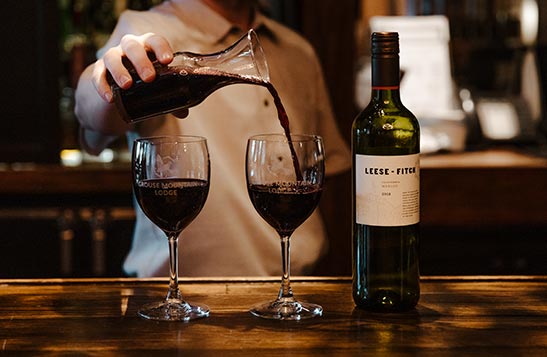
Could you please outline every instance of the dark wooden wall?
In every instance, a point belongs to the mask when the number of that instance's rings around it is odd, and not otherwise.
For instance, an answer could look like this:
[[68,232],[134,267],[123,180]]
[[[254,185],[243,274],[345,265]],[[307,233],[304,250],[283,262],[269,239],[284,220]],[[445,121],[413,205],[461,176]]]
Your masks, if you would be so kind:
[[[308,0],[302,0],[298,2],[300,15],[300,31],[311,43],[315,48],[322,63],[326,81],[330,94],[333,107],[340,131],[350,146],[351,126],[356,113],[354,95],[354,78],[356,63],[355,25],[359,13],[357,0],[324,0],[320,1]],[[330,246],[328,254],[320,263],[314,273],[321,275],[349,275],[351,271],[351,176],[349,171],[334,177],[330,177],[327,183],[320,206],[328,231]]]
[[57,3],[53,1],[31,0],[20,1],[12,0],[3,0],[0,7],[0,22],[4,30],[2,42],[5,53],[0,58],[0,67],[3,71],[2,82],[4,93],[0,98],[0,162],[57,162],[59,158],[61,124],[58,112],[59,101],[58,78],[59,70],[58,59],[58,24]]

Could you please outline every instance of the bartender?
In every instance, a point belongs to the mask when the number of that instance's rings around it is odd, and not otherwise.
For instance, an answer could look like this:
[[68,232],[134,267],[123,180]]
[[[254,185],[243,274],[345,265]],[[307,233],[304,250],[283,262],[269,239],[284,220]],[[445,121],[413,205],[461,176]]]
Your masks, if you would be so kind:
[[[108,70],[121,88],[130,88],[132,80],[120,59],[125,55],[131,62],[144,82],[154,80],[155,73],[145,51],[152,51],[163,65],[171,63],[174,50],[211,53],[227,48],[251,28],[257,32],[268,62],[272,83],[279,93],[288,114],[292,133],[318,134],[324,138],[327,176],[346,171],[351,165],[349,150],[336,125],[319,61],[311,45],[299,35],[262,14],[255,0],[170,0],[145,11],[124,11],[107,43],[97,54],[97,61],[87,67],[81,76],[76,91],[76,115],[80,123],[81,146],[89,153],[98,154],[120,135],[126,135],[130,144],[136,137],[164,135],[197,135],[207,137],[211,160],[211,184],[208,199],[201,213],[181,234],[180,273],[184,276],[279,276],[279,236],[255,211],[248,196],[245,175],[246,139],[252,135],[270,132],[282,132],[272,98],[265,87],[252,85],[231,85],[215,91],[201,104],[186,112],[162,115],[131,126],[123,122],[112,101],[112,93],[105,77]],[[127,275],[140,277],[165,276],[169,270],[167,242],[164,233],[151,222],[136,204],[136,223],[132,245],[123,265]],[[309,273],[327,248],[327,237],[320,214],[317,210],[292,236],[291,271],[297,275]]]

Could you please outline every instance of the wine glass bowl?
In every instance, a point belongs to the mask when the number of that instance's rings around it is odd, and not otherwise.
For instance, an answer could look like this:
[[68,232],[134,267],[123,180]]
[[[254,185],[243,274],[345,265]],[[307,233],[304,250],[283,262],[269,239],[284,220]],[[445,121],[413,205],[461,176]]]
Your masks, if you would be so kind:
[[246,166],[246,177],[249,196],[254,208],[265,221],[276,230],[281,239],[282,265],[283,273],[280,291],[276,300],[259,304],[252,308],[251,313],[256,316],[272,319],[285,320],[299,320],[322,315],[322,307],[315,304],[300,302],[294,298],[290,284],[290,238],[292,234],[313,212],[317,206],[321,195],[324,177],[324,151],[321,137],[312,135],[291,135],[290,140],[284,134],[265,134],[251,137],[247,143]]
[[201,137],[189,136],[164,136],[137,139],[134,144],[132,157],[133,187],[138,204],[147,217],[166,234],[169,243],[170,263],[170,278],[168,294],[163,301],[145,305],[139,311],[139,315],[144,318],[165,321],[187,321],[209,315],[209,308],[204,305],[193,305],[183,300],[178,287],[178,248],[177,241],[180,234],[195,218],[204,206],[209,190],[210,163],[206,139]]

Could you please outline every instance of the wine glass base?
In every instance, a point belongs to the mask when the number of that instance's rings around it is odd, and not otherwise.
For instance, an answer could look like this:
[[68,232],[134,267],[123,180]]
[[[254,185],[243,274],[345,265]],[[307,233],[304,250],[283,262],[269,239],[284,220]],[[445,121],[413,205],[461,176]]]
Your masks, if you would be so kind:
[[317,317],[322,315],[323,311],[322,306],[310,303],[294,301],[295,300],[285,301],[279,299],[272,302],[267,302],[256,305],[250,311],[253,315],[261,318],[279,320],[302,320]]
[[169,299],[157,303],[153,303],[145,305],[138,311],[138,315],[143,318],[152,320],[163,321],[182,321],[186,322],[197,319],[209,316],[210,311],[208,306],[199,304],[190,304],[184,301],[176,299]]

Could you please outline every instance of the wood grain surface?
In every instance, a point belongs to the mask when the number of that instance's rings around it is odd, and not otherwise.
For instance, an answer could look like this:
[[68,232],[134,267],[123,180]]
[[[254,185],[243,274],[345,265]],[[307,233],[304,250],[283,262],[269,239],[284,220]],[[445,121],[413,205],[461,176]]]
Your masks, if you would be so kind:
[[156,322],[141,319],[135,314],[140,305],[163,297],[167,287],[164,280],[109,279],[91,280],[0,280],[0,351],[7,354],[19,352],[54,355],[149,355],[157,353],[169,354],[230,355],[353,355],[374,354],[390,356],[409,355],[518,355],[547,356],[547,277],[476,277],[452,278],[422,278],[422,297],[417,309],[408,313],[388,314],[372,313],[355,309],[351,296],[351,281],[346,278],[322,278],[296,279],[293,284],[295,295],[300,299],[321,304],[325,311],[323,317],[299,322],[267,321],[253,316],[247,311],[252,304],[275,297],[279,285],[277,280],[194,280],[181,280],[182,293],[188,300],[207,304],[211,309],[210,317],[188,323]]

